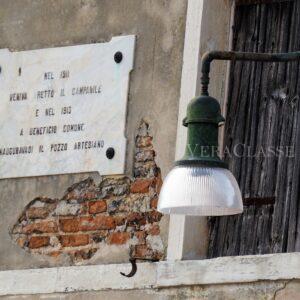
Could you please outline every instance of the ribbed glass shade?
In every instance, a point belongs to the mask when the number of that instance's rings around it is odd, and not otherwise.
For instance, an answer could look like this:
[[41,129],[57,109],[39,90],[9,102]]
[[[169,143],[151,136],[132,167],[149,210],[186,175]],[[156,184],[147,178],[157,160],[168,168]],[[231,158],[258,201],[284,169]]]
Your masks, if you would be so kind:
[[243,207],[241,193],[235,178],[229,170],[222,168],[213,168],[194,166],[176,166],[167,176],[164,182],[160,193],[158,205],[158,210],[163,213],[168,214],[200,215],[205,216],[211,216],[230,215],[242,213]]

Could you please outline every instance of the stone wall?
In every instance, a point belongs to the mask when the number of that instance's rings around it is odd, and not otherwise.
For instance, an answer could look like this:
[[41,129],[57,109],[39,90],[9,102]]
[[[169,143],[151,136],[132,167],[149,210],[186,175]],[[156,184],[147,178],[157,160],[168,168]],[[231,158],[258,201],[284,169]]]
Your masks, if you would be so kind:
[[98,184],[92,178],[88,178],[71,186],[61,199],[42,197],[35,198],[27,205],[11,231],[12,238],[20,247],[34,255],[47,255],[56,260],[69,260],[71,264],[81,264],[89,260],[94,256],[100,256],[104,248],[111,247],[113,252],[117,249],[133,258],[158,260],[163,258],[165,247],[160,236],[160,222],[162,215],[156,209],[159,191],[162,183],[160,170],[155,163],[155,154],[148,124],[143,120],[138,129],[135,141],[134,177],[124,176],[103,176]]

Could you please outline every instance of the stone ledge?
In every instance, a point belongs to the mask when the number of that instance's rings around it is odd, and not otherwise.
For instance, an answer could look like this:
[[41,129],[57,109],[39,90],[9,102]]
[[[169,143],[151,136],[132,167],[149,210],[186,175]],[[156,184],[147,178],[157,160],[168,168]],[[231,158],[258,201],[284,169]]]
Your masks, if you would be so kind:
[[120,275],[120,272],[128,273],[131,268],[131,264],[118,264],[52,268],[0,271],[0,295],[43,294],[82,291],[95,291],[111,289],[122,290],[127,289],[140,289],[195,285],[237,283],[253,282],[263,280],[268,280],[291,279],[300,278],[300,253],[288,253],[286,254],[278,254],[232,257],[225,257],[213,259],[190,261],[178,261],[172,262],[168,261],[155,263],[138,263],[138,273],[133,278],[127,278]]

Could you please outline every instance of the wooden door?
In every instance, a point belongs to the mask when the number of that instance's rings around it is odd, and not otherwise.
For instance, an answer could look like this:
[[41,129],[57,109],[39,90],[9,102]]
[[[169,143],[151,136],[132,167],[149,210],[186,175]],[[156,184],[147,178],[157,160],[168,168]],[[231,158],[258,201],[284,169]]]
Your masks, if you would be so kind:
[[[300,193],[299,189],[300,173],[300,107],[299,103],[300,83],[299,62],[285,63],[271,63],[237,62],[232,65],[231,71],[225,132],[226,158],[241,187],[243,197],[247,199],[243,214],[239,216],[215,217],[209,219],[210,229],[210,239],[208,257],[300,251]],[[300,0],[267,4],[239,5],[236,9],[233,33],[233,49],[237,51],[264,52],[286,52],[300,50]],[[272,149],[283,149],[284,153],[260,153]],[[267,199],[275,200],[274,204]]]

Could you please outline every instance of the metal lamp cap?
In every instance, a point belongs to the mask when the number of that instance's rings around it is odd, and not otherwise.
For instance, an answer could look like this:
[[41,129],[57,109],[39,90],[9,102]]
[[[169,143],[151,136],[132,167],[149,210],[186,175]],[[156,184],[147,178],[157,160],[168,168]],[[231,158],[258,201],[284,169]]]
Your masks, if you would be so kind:
[[214,98],[210,96],[202,95],[200,97],[196,97],[190,101],[187,110],[187,117],[183,121],[183,125],[186,126],[190,123],[211,123],[219,125],[225,121],[224,117],[221,114],[221,110],[219,102]]

